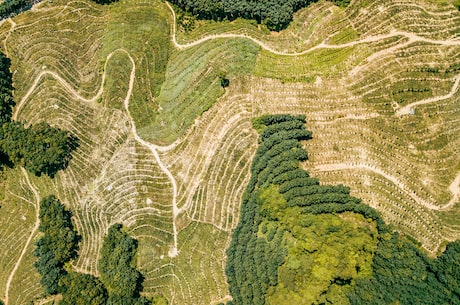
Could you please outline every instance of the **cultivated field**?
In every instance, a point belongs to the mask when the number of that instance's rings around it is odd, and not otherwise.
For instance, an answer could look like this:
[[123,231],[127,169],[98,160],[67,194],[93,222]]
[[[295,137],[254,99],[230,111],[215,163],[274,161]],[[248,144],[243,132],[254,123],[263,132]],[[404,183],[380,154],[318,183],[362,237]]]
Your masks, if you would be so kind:
[[[381,212],[386,222],[417,239],[429,254],[436,255],[445,242],[460,238],[460,135],[460,13],[447,1],[355,1],[346,9],[340,9],[325,1],[320,1],[297,13],[292,24],[282,33],[271,33],[249,21],[222,22],[196,21],[195,30],[186,33],[176,23],[173,9],[166,2],[147,0],[122,0],[109,6],[101,6],[87,0],[72,1],[55,0],[41,2],[28,12],[0,24],[0,48],[11,58],[17,103],[13,118],[32,124],[42,121],[69,131],[77,137],[80,143],[68,168],[52,180],[46,177],[35,177],[21,169],[7,170],[2,174],[0,188],[0,252],[0,297],[6,304],[49,303],[51,299],[43,297],[32,253],[38,235],[37,209],[39,200],[53,192],[73,211],[76,228],[82,236],[78,259],[72,263],[76,270],[97,275],[97,262],[103,236],[112,223],[122,222],[139,241],[138,265],[145,277],[144,293],[149,296],[162,295],[172,304],[216,304],[229,299],[225,273],[225,252],[238,219],[242,194],[248,181],[251,160],[257,146],[257,133],[252,128],[251,119],[265,113],[305,114],[314,138],[305,144],[310,159],[302,165],[324,183],[350,185],[352,194]],[[220,84],[220,75],[230,79],[230,86],[224,90]]]

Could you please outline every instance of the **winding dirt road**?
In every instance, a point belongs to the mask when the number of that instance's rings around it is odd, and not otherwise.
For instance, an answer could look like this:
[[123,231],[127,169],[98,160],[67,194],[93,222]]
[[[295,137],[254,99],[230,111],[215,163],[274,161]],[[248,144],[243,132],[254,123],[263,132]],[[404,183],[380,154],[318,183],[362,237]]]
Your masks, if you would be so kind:
[[174,245],[170,249],[168,255],[171,257],[175,257],[178,255],[177,238],[176,217],[180,214],[180,210],[177,206],[177,185],[176,181],[174,177],[167,167],[162,162],[157,151],[159,146],[148,142],[142,139],[138,134],[136,130],[136,126],[134,120],[131,115],[129,111],[129,104],[134,84],[136,68],[135,62],[128,52],[124,50],[119,50],[127,55],[130,60],[132,65],[132,69],[130,75],[129,85],[127,94],[124,100],[124,105],[125,109],[130,121],[134,138],[142,145],[149,148],[162,171],[167,175],[171,182],[173,187],[173,197],[172,201],[173,215],[173,229]]
[[[408,39],[402,43],[376,53],[367,58],[367,61],[372,61],[379,57],[387,55],[402,47],[413,43],[420,42],[446,46],[460,46],[460,39],[440,40],[436,40],[420,36],[413,33],[401,31],[393,31],[387,34],[371,36],[358,40],[338,45],[328,44],[323,42],[315,46],[300,52],[282,52],[274,49],[263,42],[255,38],[245,34],[235,34],[229,33],[209,35],[188,43],[182,44],[178,43],[176,38],[177,24],[176,15],[172,6],[167,2],[165,2],[170,10],[173,17],[172,36],[172,41],[175,47],[181,50],[193,47],[210,40],[229,38],[237,38],[248,39],[257,44],[263,49],[272,53],[285,56],[300,56],[314,51],[320,49],[334,49],[350,47],[361,44],[376,42],[386,39],[396,37],[404,37]],[[460,194],[460,172],[448,189],[453,195],[451,201],[443,206],[435,205],[421,198],[412,192],[400,181],[396,178],[386,173],[381,169],[365,164],[355,166],[344,164],[340,164],[322,165],[315,168],[320,171],[325,171],[355,169],[359,168],[371,171],[384,177],[396,185],[408,195],[416,201],[421,203],[426,207],[433,210],[445,210],[450,208],[458,201]],[[416,106],[435,102],[450,98],[457,92],[460,82],[460,74],[454,78],[455,82],[449,94],[418,101],[405,106],[397,110],[396,114],[400,116],[402,115],[409,114],[411,108]],[[356,71],[351,71],[351,74],[356,73]]]
[[[90,98],[86,98],[82,96],[64,79],[60,75],[53,71],[46,70],[41,72],[36,78],[27,92],[19,102],[15,108],[13,114],[13,119],[16,120],[23,106],[35,90],[42,79],[46,76],[50,76],[57,80],[73,97],[86,103],[95,103],[101,97],[104,89],[106,74],[106,66],[112,56],[115,52],[122,52],[126,54],[131,61],[132,67],[127,95],[124,100],[124,106],[132,126],[132,132],[135,139],[142,145],[149,148],[162,171],[166,174],[171,182],[173,189],[172,210],[173,208],[173,225],[174,243],[169,252],[170,257],[178,256],[177,239],[176,218],[184,210],[177,208],[177,184],[173,175],[161,160],[158,151],[164,152],[172,149],[181,142],[181,139],[176,140],[173,144],[166,146],[159,146],[148,142],[144,140],[138,135],[134,121],[129,111],[129,104],[132,93],[135,77],[136,68],[134,60],[126,50],[122,49],[117,49],[107,56],[102,76],[100,88],[94,96]],[[334,49],[350,47],[361,44],[381,41],[381,40],[400,36],[409,39],[403,43],[404,45],[415,42],[424,42],[434,44],[449,46],[460,46],[460,39],[442,40],[435,40],[419,36],[415,34],[401,31],[396,31],[386,34],[366,37],[366,38],[338,45],[328,44],[324,42],[301,52],[293,52],[293,53],[277,51],[263,42],[246,34],[220,34],[205,36],[195,41],[184,44],[178,43],[176,37],[176,30],[177,24],[175,12],[170,4],[167,1],[166,4],[171,11],[173,18],[172,42],[177,49],[185,49],[193,47],[210,40],[230,38],[237,38],[248,39],[259,45],[263,49],[272,53],[285,56],[300,56],[319,49]],[[379,169],[366,165],[361,167],[383,176],[406,192],[418,202],[420,202],[428,208],[435,210],[448,209],[456,202],[460,194],[460,190],[458,185],[460,181],[460,173],[454,181],[449,189],[453,194],[453,199],[447,205],[440,207],[425,201],[407,190],[405,186],[398,180]],[[455,83],[450,93],[444,96],[436,97],[416,102],[399,109],[396,113],[400,115],[408,113],[411,108],[418,105],[430,103],[452,97],[458,89],[460,81],[460,75],[455,78]],[[319,166],[317,170],[323,171],[332,170],[350,169],[355,168],[345,164],[340,164],[336,165]],[[392,52],[391,47],[378,53],[383,56],[387,52]],[[11,28],[15,29],[13,23]]]
[[174,257],[178,255],[177,239],[176,218],[183,211],[177,207],[177,184],[174,177],[167,167],[163,163],[157,151],[167,151],[174,148],[180,141],[177,141],[170,145],[166,146],[159,146],[148,142],[142,139],[137,133],[134,121],[129,111],[129,102],[133,91],[136,68],[134,60],[126,50],[122,49],[117,49],[110,53],[106,59],[99,89],[95,96],[91,98],[86,98],[82,96],[64,79],[60,75],[53,71],[46,70],[41,72],[37,77],[30,88],[14,109],[13,115],[13,119],[16,120],[22,108],[36,88],[43,77],[47,75],[51,76],[57,80],[74,98],[86,103],[94,103],[96,107],[101,106],[95,102],[100,98],[104,90],[106,75],[106,70],[107,64],[112,56],[117,52],[122,52],[126,54],[131,62],[132,66],[127,94],[124,100],[124,106],[132,127],[132,132],[135,139],[142,145],[148,148],[154,156],[160,168],[168,177],[171,182],[173,189],[172,207],[173,211],[173,229],[174,243],[169,252],[169,257]]
[[460,46],[460,39],[442,40],[435,40],[419,36],[413,33],[401,31],[393,31],[387,34],[376,35],[374,36],[369,36],[363,39],[337,45],[327,43],[323,41],[323,42],[315,46],[300,52],[286,52],[278,51],[269,46],[265,43],[247,34],[240,34],[228,33],[208,35],[192,42],[184,44],[178,43],[176,38],[177,24],[176,15],[172,6],[167,2],[165,2],[172,14],[173,18],[173,26],[172,41],[175,47],[179,49],[185,49],[196,46],[202,43],[210,40],[228,38],[241,38],[250,40],[258,45],[265,50],[278,55],[289,56],[300,56],[314,51],[320,49],[337,49],[351,47],[361,44],[381,41],[382,40],[399,36],[408,38],[408,43],[421,42],[449,46]]

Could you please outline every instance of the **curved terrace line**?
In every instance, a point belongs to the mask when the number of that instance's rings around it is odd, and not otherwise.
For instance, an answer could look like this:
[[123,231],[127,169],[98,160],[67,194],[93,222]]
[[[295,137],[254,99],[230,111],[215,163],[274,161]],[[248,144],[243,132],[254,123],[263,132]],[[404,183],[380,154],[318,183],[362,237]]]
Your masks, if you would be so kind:
[[321,43],[304,51],[291,53],[278,51],[269,46],[265,43],[247,34],[238,34],[226,33],[209,35],[188,43],[182,44],[178,43],[176,38],[177,24],[176,15],[172,6],[166,1],[166,4],[170,10],[173,16],[172,37],[172,41],[175,47],[181,50],[196,46],[204,42],[211,40],[225,38],[239,38],[248,39],[257,44],[263,49],[272,53],[285,56],[300,56],[314,51],[320,49],[337,49],[356,46],[356,45],[373,42],[377,42],[381,40],[399,36],[405,37],[409,39],[409,43],[420,42],[450,46],[460,46],[460,40],[456,39],[450,40],[436,40],[422,37],[410,32],[398,31],[393,31],[387,34],[384,34],[366,37],[366,38],[338,45],[328,44],[324,41]]
[[395,185],[404,192],[404,193],[415,201],[420,203],[428,209],[437,211],[446,210],[450,209],[458,201],[460,194],[460,171],[456,177],[451,184],[448,189],[453,195],[451,200],[447,204],[440,206],[433,204],[425,200],[414,193],[408,190],[405,184],[395,177],[385,172],[381,169],[377,167],[362,163],[354,165],[345,163],[337,163],[335,164],[329,164],[319,165],[315,167],[315,169],[322,172],[327,171],[334,171],[351,170],[362,169],[370,171],[383,177]]
[[397,110],[396,114],[400,116],[410,114],[411,109],[419,105],[422,105],[432,103],[451,98],[457,91],[459,87],[460,81],[460,75],[457,75],[454,79],[455,81],[450,92],[446,95],[429,98],[415,102],[409,104]]
[[146,147],[152,152],[160,168],[168,177],[171,182],[173,189],[173,198],[172,202],[173,216],[173,229],[174,243],[169,252],[169,257],[174,257],[178,255],[177,238],[176,217],[183,211],[177,207],[177,184],[174,177],[167,167],[163,164],[157,151],[166,151],[172,149],[179,142],[175,142],[168,146],[163,147],[148,142],[144,140],[138,135],[134,121],[129,111],[129,104],[134,85],[136,66],[134,61],[130,54],[125,49],[116,49],[107,56],[104,66],[104,70],[101,79],[101,84],[97,93],[91,98],[86,98],[80,95],[68,82],[55,72],[47,70],[41,72],[36,78],[27,92],[16,106],[13,113],[13,119],[16,120],[20,111],[30,96],[35,90],[41,80],[44,76],[49,75],[56,79],[64,88],[67,91],[75,98],[86,103],[95,103],[101,96],[104,90],[106,75],[106,70],[107,64],[115,52],[122,52],[126,54],[131,62],[132,66],[127,94],[124,100],[124,105],[132,127],[132,133],[137,142]]

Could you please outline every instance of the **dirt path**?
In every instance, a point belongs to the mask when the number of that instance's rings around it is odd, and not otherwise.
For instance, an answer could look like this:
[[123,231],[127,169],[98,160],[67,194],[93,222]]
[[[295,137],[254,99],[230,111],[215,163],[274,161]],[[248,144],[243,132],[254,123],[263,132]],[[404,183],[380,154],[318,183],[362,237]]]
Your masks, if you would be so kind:
[[362,163],[354,165],[343,163],[337,163],[335,164],[327,164],[316,166],[315,170],[322,172],[323,171],[336,171],[349,170],[362,169],[370,171],[379,175],[390,181],[403,191],[406,195],[410,197],[415,201],[422,204],[429,209],[438,211],[443,210],[448,210],[458,201],[460,193],[460,172],[449,187],[449,191],[451,192],[453,196],[451,200],[446,204],[442,206],[439,206],[431,203],[418,196],[414,193],[403,183],[395,177],[385,172],[381,169],[377,167]]
[[454,78],[455,82],[454,85],[449,93],[443,96],[434,97],[415,102],[414,102],[403,107],[397,110],[396,114],[400,116],[402,115],[406,115],[410,113],[410,109],[414,108],[415,106],[432,103],[451,98],[457,91],[459,87],[460,81],[460,75],[458,75]]
[[55,72],[47,70],[41,72],[36,78],[27,92],[19,102],[14,109],[12,119],[16,120],[19,113],[24,104],[29,98],[32,93],[33,93],[43,77],[49,75],[56,79],[69,93],[73,95],[73,97],[87,103],[95,103],[101,96],[103,92],[106,74],[106,69],[107,63],[114,53],[114,51],[107,56],[106,62],[104,66],[104,71],[102,75],[101,84],[99,89],[96,95],[88,99],[83,97],[64,79],[60,75]]
[[30,234],[16,263],[7,280],[5,292],[5,305],[8,305],[9,299],[9,290],[14,277],[29,246],[39,226],[39,207],[41,198],[37,190],[30,180],[27,171],[23,168],[21,168],[27,184],[30,189],[33,193],[36,201],[34,206],[36,214],[35,212],[36,219],[35,224]]
[[132,132],[136,140],[142,145],[146,147],[151,151],[155,158],[159,166],[163,172],[167,175],[171,182],[173,187],[173,197],[172,201],[173,213],[173,229],[174,243],[170,250],[168,254],[171,257],[176,257],[178,254],[177,242],[177,238],[176,217],[180,214],[180,210],[177,206],[177,185],[176,181],[174,177],[167,167],[162,162],[157,151],[160,147],[144,140],[137,134],[135,123],[129,111],[129,104],[132,93],[135,77],[136,66],[134,61],[130,54],[124,50],[119,50],[126,53],[132,64],[132,69],[130,74],[130,78],[128,91],[126,96],[124,100],[124,105],[132,127]]
[[13,118],[15,121],[21,109],[34,91],[42,78],[46,75],[50,75],[56,79],[65,89],[77,99],[87,103],[95,103],[95,107],[101,106],[96,101],[102,94],[104,89],[106,74],[106,66],[113,54],[117,52],[122,52],[126,54],[130,60],[132,65],[130,76],[128,91],[124,101],[124,105],[132,127],[132,132],[135,139],[142,145],[148,148],[154,156],[160,168],[168,177],[171,182],[173,189],[172,210],[173,208],[173,229],[174,243],[169,252],[170,257],[178,256],[176,218],[183,211],[177,207],[177,184],[174,177],[167,167],[163,163],[157,151],[168,151],[172,149],[181,142],[177,139],[173,144],[166,146],[159,146],[148,142],[142,139],[137,133],[134,121],[129,111],[129,103],[132,93],[134,84],[136,67],[133,59],[127,51],[123,49],[117,49],[109,54],[106,59],[99,89],[95,96],[91,98],[84,98],[64,79],[55,72],[47,70],[40,73],[35,80],[30,88],[14,109]]
[[408,38],[410,41],[405,43],[422,42],[450,46],[460,46],[460,40],[456,39],[452,40],[435,40],[422,37],[412,33],[401,31],[395,31],[385,34],[373,36],[369,36],[363,39],[337,45],[329,44],[323,42],[315,46],[301,52],[291,52],[293,53],[277,51],[263,42],[246,34],[233,34],[229,33],[209,35],[189,43],[183,44],[178,43],[176,38],[177,24],[175,12],[171,5],[167,2],[165,2],[171,12],[173,17],[172,36],[172,41],[176,48],[181,49],[186,49],[210,40],[226,38],[241,38],[248,39],[259,45],[262,49],[278,55],[291,56],[300,56],[314,51],[320,49],[336,49],[350,47],[361,44],[380,41],[381,40],[394,37],[401,36]]

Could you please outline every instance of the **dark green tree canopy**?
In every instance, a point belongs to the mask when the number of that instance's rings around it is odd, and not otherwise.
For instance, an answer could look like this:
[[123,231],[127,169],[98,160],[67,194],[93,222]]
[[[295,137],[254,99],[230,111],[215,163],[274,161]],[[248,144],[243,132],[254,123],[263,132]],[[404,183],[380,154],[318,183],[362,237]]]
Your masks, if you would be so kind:
[[59,200],[54,196],[48,196],[41,201],[40,206],[39,217],[40,223],[39,230],[44,235],[37,241],[36,248],[33,253],[38,259],[34,265],[42,277],[41,282],[46,294],[54,294],[62,292],[59,285],[59,280],[67,274],[63,267],[65,263],[76,257],[80,237],[75,230],[71,218],[71,214]]
[[12,107],[16,104],[13,100],[12,92],[13,88],[12,81],[12,74],[10,70],[11,63],[9,58],[7,58],[4,54],[0,52],[0,127],[4,123],[11,121],[12,111]]
[[30,172],[38,176],[45,174],[53,178],[58,171],[66,168],[71,158],[71,153],[78,145],[78,140],[67,132],[50,126],[44,122],[25,128],[23,124],[19,122],[12,121],[4,124],[0,130],[0,148],[14,165],[22,166]]
[[107,288],[110,296],[114,296],[115,299],[122,298],[137,298],[141,289],[142,276],[136,268],[136,264],[134,257],[137,250],[137,241],[124,232],[121,224],[115,224],[109,228],[108,234],[104,239],[98,266],[101,276],[101,280]]
[[[38,176],[46,174],[53,178],[58,171],[66,168],[71,158],[71,152],[78,147],[78,140],[67,132],[51,126],[43,122],[25,129],[23,122],[12,121],[12,108],[15,104],[12,94],[13,89],[12,82],[12,74],[10,70],[10,61],[4,54],[0,52],[0,166],[6,164],[11,166],[17,165],[22,166],[30,172]],[[5,1],[0,6],[7,2],[12,2]]]
[[65,265],[72,259],[76,258],[80,237],[77,233],[71,221],[71,214],[59,200],[52,195],[41,200],[39,215],[40,224],[39,229],[44,235],[37,241],[36,248],[33,253],[38,259],[34,265],[41,276],[41,283],[47,295],[62,293],[62,299],[58,304],[67,305],[150,305],[151,301],[140,295],[143,278],[141,274],[136,268],[135,256],[137,249],[137,241],[129,236],[123,229],[122,224],[116,224],[109,228],[109,232],[104,239],[99,262],[99,268],[101,275],[100,279],[91,275],[78,273]]
[[58,303],[61,305],[105,305],[107,301],[107,292],[103,284],[95,277],[91,275],[78,273],[74,272],[70,272],[61,278],[59,282],[59,286],[63,287],[62,300]]
[[102,5],[106,4],[109,4],[113,2],[117,2],[119,0],[92,0],[95,2],[99,4],[104,4]]
[[[292,20],[293,14],[300,9],[306,7],[317,0],[172,0],[171,2],[186,11],[190,12],[199,18],[219,20],[227,19],[232,20],[239,17],[247,19],[253,19],[260,23],[261,22],[265,23],[270,30],[278,31],[286,27]],[[349,4],[350,0],[333,0],[337,5],[344,6]]]
[[0,5],[0,18],[2,19],[7,18],[12,15],[15,14],[25,11],[31,8],[33,3],[34,3],[34,0],[4,0]]
[[54,258],[59,262],[65,263],[71,259],[76,257],[78,248],[78,243],[80,239],[74,228],[71,218],[72,214],[65,207],[54,195],[44,198],[41,202],[39,215],[40,223],[39,230],[45,234],[45,238],[48,238],[50,243],[49,246],[54,254]]

